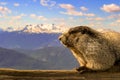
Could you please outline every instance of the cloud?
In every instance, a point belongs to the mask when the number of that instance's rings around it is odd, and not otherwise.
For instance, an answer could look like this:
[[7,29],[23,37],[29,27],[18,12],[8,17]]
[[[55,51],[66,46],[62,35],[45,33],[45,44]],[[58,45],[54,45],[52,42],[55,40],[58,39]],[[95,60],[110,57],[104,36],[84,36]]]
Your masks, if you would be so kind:
[[15,8],[16,7],[20,6],[20,4],[18,3],[14,3]]
[[48,19],[43,16],[38,16],[38,19],[41,20],[46,20]]
[[40,0],[40,4],[43,6],[48,6],[48,4],[49,0]]
[[68,22],[63,18],[59,18],[55,17],[57,18],[53,18],[49,19],[53,22],[52,23],[64,25]]
[[63,14],[75,16],[83,16],[83,13],[81,12],[76,11],[72,10],[74,11],[61,12],[59,13]]
[[115,4],[110,4],[108,5],[104,4],[101,9],[106,12],[120,12],[120,6],[119,6]]
[[83,6],[79,8],[83,11],[85,11],[89,10],[85,7]]
[[40,4],[43,6],[50,7],[52,7],[56,5],[56,2],[51,0],[40,0]]
[[94,21],[101,21],[106,20],[104,18],[100,17],[96,17],[92,18],[86,18],[87,20]]
[[88,17],[92,17],[96,15],[92,13],[84,13],[83,15]]
[[78,11],[76,11],[74,6],[70,4],[59,4],[60,7],[67,10],[65,11],[67,12],[63,12],[61,11],[60,13],[69,15],[78,16],[83,16],[83,13]]
[[110,26],[115,27],[119,27],[120,22],[119,21],[119,20],[115,21],[114,21],[109,24]]
[[69,11],[73,11],[75,8],[73,5],[69,4],[62,4],[58,5],[62,8],[63,8]]
[[26,15],[22,13],[23,14],[21,14],[17,16],[12,17],[12,19],[17,20],[21,19],[22,17],[26,16]]
[[[63,14],[75,16],[86,16],[90,17],[91,16],[95,16],[95,14],[91,13],[83,13],[82,11],[78,11],[74,9],[76,8],[72,5],[70,4],[59,4],[60,8],[62,8],[66,10],[66,12],[61,11],[60,13]],[[84,8],[85,8],[85,7],[84,6]]]
[[109,19],[120,19],[120,14],[113,14],[107,17]]
[[30,14],[31,19],[32,18],[36,18],[37,16],[34,14]]
[[120,23],[120,19],[116,21],[116,22]]
[[0,13],[4,15],[8,13],[11,13],[11,10],[6,7],[0,6]]
[[0,5],[5,5],[3,6],[7,5],[7,2],[0,2]]
[[13,19],[17,20],[22,18],[22,16],[20,15],[18,16],[14,16]]
[[43,16],[38,16],[35,14],[30,14],[30,17],[36,19],[40,20],[44,20],[44,21],[48,19]]
[[94,19],[98,21],[103,21],[104,19],[105,18],[98,17]]

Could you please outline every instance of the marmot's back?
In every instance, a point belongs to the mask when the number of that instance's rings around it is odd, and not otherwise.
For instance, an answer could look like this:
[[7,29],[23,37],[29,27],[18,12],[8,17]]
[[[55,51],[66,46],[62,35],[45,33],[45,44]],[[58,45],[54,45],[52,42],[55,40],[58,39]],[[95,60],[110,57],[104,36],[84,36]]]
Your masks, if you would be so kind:
[[120,58],[120,33],[113,31],[106,31],[108,32],[104,32],[103,35],[107,40],[108,38],[108,41],[113,45],[111,47],[115,46],[114,47],[114,48],[116,52],[115,52],[117,55],[117,60],[119,60]]

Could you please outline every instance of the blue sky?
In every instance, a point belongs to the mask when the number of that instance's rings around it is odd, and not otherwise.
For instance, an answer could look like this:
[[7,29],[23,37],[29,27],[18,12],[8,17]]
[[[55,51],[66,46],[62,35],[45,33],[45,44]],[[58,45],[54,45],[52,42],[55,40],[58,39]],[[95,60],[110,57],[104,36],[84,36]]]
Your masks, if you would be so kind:
[[103,28],[112,29],[118,31],[120,31],[120,0],[0,0],[0,28],[4,28],[11,27],[18,29],[16,28],[21,28],[28,24],[54,24],[66,26],[71,27],[81,25],[86,25],[95,28]]

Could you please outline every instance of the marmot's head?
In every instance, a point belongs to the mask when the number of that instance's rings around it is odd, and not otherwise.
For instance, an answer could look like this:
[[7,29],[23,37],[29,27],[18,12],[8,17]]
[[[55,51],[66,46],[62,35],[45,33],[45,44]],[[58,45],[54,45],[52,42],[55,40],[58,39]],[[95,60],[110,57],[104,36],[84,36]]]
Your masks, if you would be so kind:
[[[60,41],[67,47],[73,47],[75,43],[79,42],[77,41],[83,41],[85,39],[84,36],[96,37],[97,34],[95,33],[97,32],[92,29],[86,26],[76,26],[78,27],[70,28],[68,31],[68,32],[62,34],[59,38]],[[80,40],[80,39],[81,39],[82,40]]]

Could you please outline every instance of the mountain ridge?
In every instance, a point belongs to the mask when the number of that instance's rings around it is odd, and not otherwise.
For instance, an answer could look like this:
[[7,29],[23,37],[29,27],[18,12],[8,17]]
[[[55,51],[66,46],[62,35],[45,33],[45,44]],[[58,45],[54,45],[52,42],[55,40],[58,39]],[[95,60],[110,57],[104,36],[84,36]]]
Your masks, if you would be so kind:
[[47,24],[38,24],[34,25],[31,24],[27,25],[23,27],[19,28],[21,27],[18,28],[8,27],[4,29],[1,29],[1,30],[9,32],[15,32],[16,31],[26,33],[38,33],[36,34],[43,33],[62,33],[64,31],[68,30],[68,27],[66,27],[63,25]]
[[41,61],[33,58],[25,54],[18,52],[14,50],[2,48],[0,46],[0,67],[3,68],[7,68],[22,69],[36,69],[34,68],[41,69],[45,69],[44,63]]

